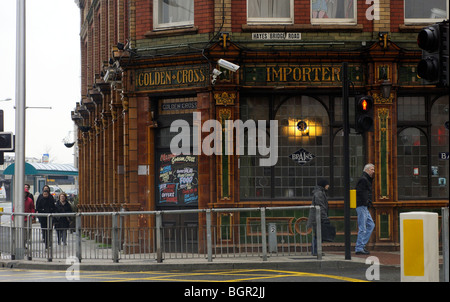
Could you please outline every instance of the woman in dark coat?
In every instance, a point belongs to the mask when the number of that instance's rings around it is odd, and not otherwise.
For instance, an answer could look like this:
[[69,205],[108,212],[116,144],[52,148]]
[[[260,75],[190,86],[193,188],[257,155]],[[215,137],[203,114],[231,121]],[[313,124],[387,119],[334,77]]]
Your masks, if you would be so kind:
[[[57,235],[58,245],[60,245],[62,240],[64,245],[67,245],[67,231],[70,225],[70,218],[68,217],[61,216],[57,218],[57,223],[56,221],[55,227],[57,231]],[[69,202],[68,202],[66,193],[61,193],[58,200],[56,204],[56,212],[59,213],[70,213],[72,212],[72,208]]]

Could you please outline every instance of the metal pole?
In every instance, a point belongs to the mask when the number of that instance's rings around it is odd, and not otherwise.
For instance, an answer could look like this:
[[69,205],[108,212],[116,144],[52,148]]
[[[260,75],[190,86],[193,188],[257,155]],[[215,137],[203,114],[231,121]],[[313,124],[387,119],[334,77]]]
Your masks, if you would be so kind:
[[[25,166],[25,111],[26,103],[25,99],[26,85],[26,5],[25,0],[17,0],[16,40],[16,99],[15,122],[15,168],[14,191],[14,207],[16,212],[20,213],[24,213],[24,200]],[[16,259],[24,259],[24,244],[23,240],[16,240],[17,247],[16,252]],[[20,234],[24,226],[24,216],[16,216],[19,230],[16,234]]]
[[321,211],[320,206],[315,206],[316,224],[316,230],[317,250],[316,249],[317,254],[317,258],[318,260],[322,260],[322,241],[321,222]]
[[262,255],[263,261],[267,261],[267,247],[266,228],[266,213],[265,208],[261,208],[261,213],[260,211],[261,219],[261,233],[262,251]]
[[449,282],[449,208],[447,207],[443,207],[442,210],[442,234],[443,254],[443,258],[444,278],[444,282]]
[[211,211],[212,210],[208,209],[206,211],[206,220],[207,244],[207,256],[208,262],[212,262],[212,245],[211,226]]
[[163,262],[162,255],[162,250],[161,241],[162,237],[161,235],[162,221],[161,212],[157,212],[156,215],[156,249],[157,263],[161,263]]
[[350,239],[350,169],[350,161],[349,138],[349,96],[348,67],[348,63],[344,61],[343,66],[343,71],[342,75],[343,81],[343,107],[344,137],[344,225],[345,247],[345,260],[351,260],[351,253],[350,248],[351,244]]
[[78,262],[81,262],[82,257],[81,240],[82,242],[81,226],[82,220],[81,213],[77,213],[76,218],[75,216],[76,234],[76,256],[78,260]]
[[113,259],[112,259],[114,263],[118,263],[119,261],[119,250],[118,233],[119,229],[118,228],[118,217],[120,217],[117,212],[116,212],[111,215],[112,223],[112,253]]

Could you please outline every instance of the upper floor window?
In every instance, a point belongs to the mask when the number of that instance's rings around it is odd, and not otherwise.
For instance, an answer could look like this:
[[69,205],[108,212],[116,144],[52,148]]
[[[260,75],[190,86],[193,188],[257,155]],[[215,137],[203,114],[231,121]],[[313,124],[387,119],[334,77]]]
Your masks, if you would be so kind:
[[415,23],[420,22],[431,23],[443,20],[449,18],[449,4],[448,0],[426,0],[428,1],[420,0],[404,0],[405,23]]
[[293,0],[247,0],[247,11],[248,23],[268,23],[291,24],[293,21]]
[[176,27],[185,26],[190,26],[194,24],[194,0],[154,0],[154,28],[156,29]]
[[356,0],[311,0],[311,22],[316,24],[319,23],[343,23],[356,24]]

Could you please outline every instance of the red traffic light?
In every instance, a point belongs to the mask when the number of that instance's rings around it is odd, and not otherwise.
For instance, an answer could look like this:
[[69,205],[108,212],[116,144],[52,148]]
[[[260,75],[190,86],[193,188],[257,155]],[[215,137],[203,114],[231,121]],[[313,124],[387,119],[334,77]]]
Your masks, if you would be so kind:
[[355,129],[357,133],[363,133],[372,129],[373,125],[373,109],[374,101],[373,97],[369,96],[362,96],[355,104]]
[[373,105],[373,101],[372,97],[366,96],[368,97],[363,97],[359,99],[358,104],[358,110],[361,112],[367,112],[371,110]]

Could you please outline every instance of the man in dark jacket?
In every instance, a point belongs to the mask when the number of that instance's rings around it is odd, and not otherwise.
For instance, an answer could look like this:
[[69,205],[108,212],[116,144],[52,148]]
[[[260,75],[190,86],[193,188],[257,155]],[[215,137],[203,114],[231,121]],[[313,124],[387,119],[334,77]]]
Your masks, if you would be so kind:
[[372,203],[372,182],[374,175],[375,170],[373,164],[367,164],[364,168],[363,173],[357,183],[356,188],[356,208],[358,219],[358,234],[355,249],[356,254],[361,254],[366,255],[371,253],[365,249],[365,246],[369,240],[375,225],[368,208]]
[[[43,193],[38,198],[36,204],[36,212],[41,213],[55,213],[56,211],[55,201],[50,192],[49,188],[44,186]],[[39,217],[39,220],[46,248],[48,248],[48,236],[51,236],[52,225],[47,225],[48,222],[47,217]]]

